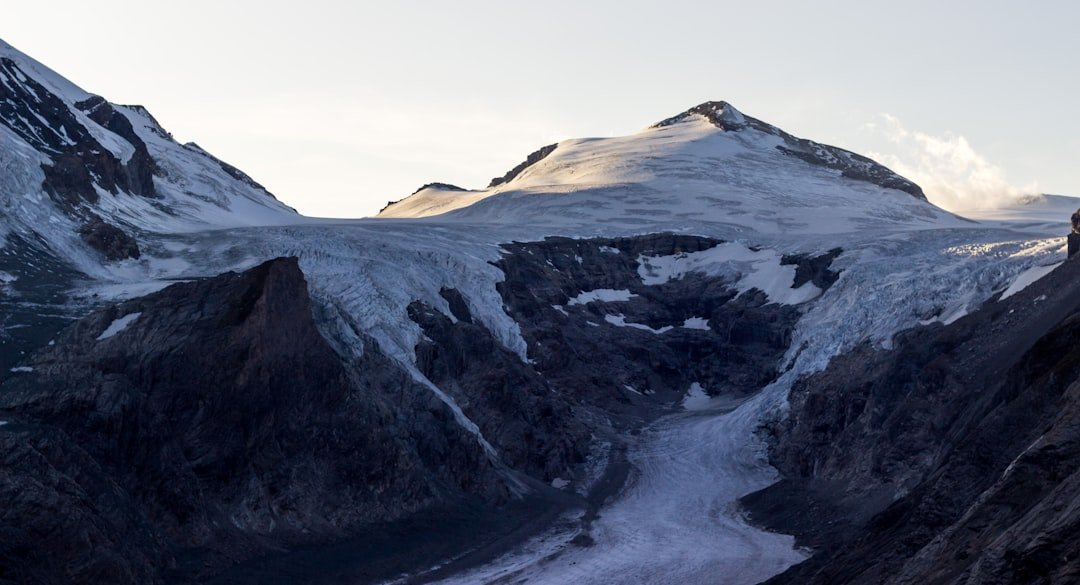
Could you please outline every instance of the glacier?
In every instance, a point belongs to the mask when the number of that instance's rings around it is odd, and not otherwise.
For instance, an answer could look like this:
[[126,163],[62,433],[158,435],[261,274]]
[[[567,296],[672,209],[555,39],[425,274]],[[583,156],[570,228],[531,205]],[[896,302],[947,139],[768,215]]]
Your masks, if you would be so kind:
[[[754,528],[741,517],[735,500],[777,480],[757,431],[762,423],[783,414],[793,380],[824,368],[832,358],[866,341],[888,348],[897,331],[952,320],[1043,275],[1064,259],[1068,198],[1042,200],[970,219],[950,214],[905,191],[837,166],[852,160],[821,149],[791,152],[792,138],[726,105],[681,115],[629,136],[568,140],[506,182],[484,190],[466,191],[430,187],[387,207],[377,219],[304,218],[197,146],[177,143],[142,107],[116,105],[162,168],[153,180],[159,199],[99,190],[93,212],[135,233],[143,252],[140,258],[105,263],[78,239],[75,222],[42,192],[44,155],[23,137],[0,123],[0,245],[7,247],[17,237],[39,241],[80,273],[67,293],[78,311],[141,295],[179,281],[242,270],[278,256],[297,256],[315,302],[328,308],[319,327],[342,352],[362,353],[364,343],[350,332],[353,324],[375,340],[379,348],[440,397],[496,462],[499,455],[448,394],[423,377],[416,366],[415,348],[424,334],[405,309],[417,300],[455,319],[441,290],[452,287],[470,301],[469,311],[509,350],[528,363],[528,347],[496,287],[505,275],[493,264],[505,253],[504,244],[562,237],[630,236],[662,232],[706,236],[726,242],[711,250],[679,257],[640,257],[642,282],[659,283],[693,272],[730,276],[742,292],[761,289],[774,302],[797,306],[802,311],[779,378],[739,404],[721,399],[689,401],[687,410],[661,418],[633,440],[628,456],[636,469],[625,487],[591,522],[591,546],[579,547],[580,516],[566,518],[500,558],[447,579],[446,583],[715,583],[755,583],[805,558],[791,537]],[[2,83],[25,83],[27,75],[54,92],[100,143],[123,161],[131,156],[129,144],[73,106],[92,96],[0,41],[0,56],[18,63],[20,73]],[[825,292],[809,283],[793,289],[794,268],[779,262],[785,254],[824,254],[838,248],[839,280]],[[628,292],[602,289],[584,293],[569,303],[626,301]],[[114,321],[107,332],[118,334],[138,313]],[[3,283],[18,286],[23,281],[5,268]],[[709,327],[705,320],[687,320],[683,327]]]

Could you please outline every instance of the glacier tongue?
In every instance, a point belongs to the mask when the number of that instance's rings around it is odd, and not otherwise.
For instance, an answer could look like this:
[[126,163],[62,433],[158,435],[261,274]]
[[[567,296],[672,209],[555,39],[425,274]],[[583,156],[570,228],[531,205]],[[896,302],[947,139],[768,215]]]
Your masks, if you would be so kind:
[[[735,500],[778,479],[766,460],[766,446],[756,432],[760,424],[784,411],[790,385],[802,375],[823,369],[830,359],[864,341],[888,346],[893,334],[931,318],[974,308],[1009,286],[1019,274],[1063,257],[1062,241],[1050,227],[999,223],[989,226],[970,224],[960,228],[851,234],[802,243],[819,252],[838,245],[846,251],[835,262],[842,276],[819,298],[809,304],[794,333],[784,374],[760,393],[727,413],[714,407],[670,416],[657,422],[631,446],[630,457],[637,470],[618,499],[604,508],[590,530],[591,545],[583,548],[572,543],[581,533],[564,523],[490,563],[441,582],[446,583],[713,583],[719,573],[730,583],[757,583],[806,558],[790,537],[767,533],[744,523]],[[725,269],[724,263],[689,262],[666,271],[642,267],[644,278],[664,279],[688,272]],[[757,236],[753,246],[759,251],[790,252],[795,244],[778,237]],[[710,235],[721,238],[732,233],[717,227]]]

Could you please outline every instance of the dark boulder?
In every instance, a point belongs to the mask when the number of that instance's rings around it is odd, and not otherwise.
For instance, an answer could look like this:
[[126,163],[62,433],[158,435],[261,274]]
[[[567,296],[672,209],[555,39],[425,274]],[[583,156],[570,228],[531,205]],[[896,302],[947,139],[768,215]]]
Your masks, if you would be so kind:
[[84,224],[79,229],[80,238],[91,247],[104,255],[107,260],[138,259],[141,254],[136,240],[131,236],[119,228],[106,222],[99,217],[93,216],[91,220]]

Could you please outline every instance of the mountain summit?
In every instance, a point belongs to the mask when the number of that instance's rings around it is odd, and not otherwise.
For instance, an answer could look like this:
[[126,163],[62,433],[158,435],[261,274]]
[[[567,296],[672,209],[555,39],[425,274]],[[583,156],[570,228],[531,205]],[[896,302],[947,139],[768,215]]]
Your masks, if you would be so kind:
[[384,218],[414,218],[445,214],[446,219],[559,223],[569,221],[634,221],[679,209],[680,215],[690,220],[730,213],[756,218],[754,228],[766,231],[793,229],[843,231],[857,228],[857,224],[882,221],[914,223],[943,220],[948,214],[929,204],[920,187],[870,159],[846,150],[800,138],[743,113],[724,101],[705,102],[629,136],[568,140],[544,147],[483,190],[449,190],[436,187],[424,188],[400,201],[389,204],[378,216]]
[[777,149],[786,154],[800,158],[809,163],[837,170],[846,178],[866,181],[883,187],[904,191],[919,199],[926,200],[925,194],[919,186],[869,158],[840,148],[798,138],[772,125],[752,117],[746,116],[725,101],[710,101],[699,105],[680,114],[657,123],[654,127],[668,126],[682,122],[694,116],[701,116],[723,131],[740,131],[749,129],[778,137],[783,141],[783,145],[776,145]]

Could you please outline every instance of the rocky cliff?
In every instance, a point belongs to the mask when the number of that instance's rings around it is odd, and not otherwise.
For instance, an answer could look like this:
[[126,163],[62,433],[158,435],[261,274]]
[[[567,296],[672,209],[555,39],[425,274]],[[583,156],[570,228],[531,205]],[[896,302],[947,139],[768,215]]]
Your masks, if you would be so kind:
[[99,311],[75,323],[25,363],[0,389],[1,490],[6,504],[0,518],[0,578],[24,583],[154,583],[171,573],[194,575],[282,546],[325,541],[363,531],[365,524],[394,519],[466,494],[496,502],[508,494],[486,454],[441,401],[368,345],[362,358],[352,362],[336,354],[315,326],[306,284],[295,259],[277,259],[245,272],[174,285],[160,292]]
[[1080,547],[1074,537],[1080,527],[1080,512],[1075,505],[1080,479],[1080,265],[1071,259],[1041,280],[1005,300],[990,300],[979,310],[949,325],[934,324],[901,333],[888,350],[865,345],[832,361],[826,370],[802,379],[792,388],[790,418],[774,425],[771,458],[786,480],[746,499],[754,519],[775,527],[795,531],[805,543],[820,549],[814,558],[773,579],[771,583],[888,583],[892,584],[1029,583],[1069,583],[1080,579]]

